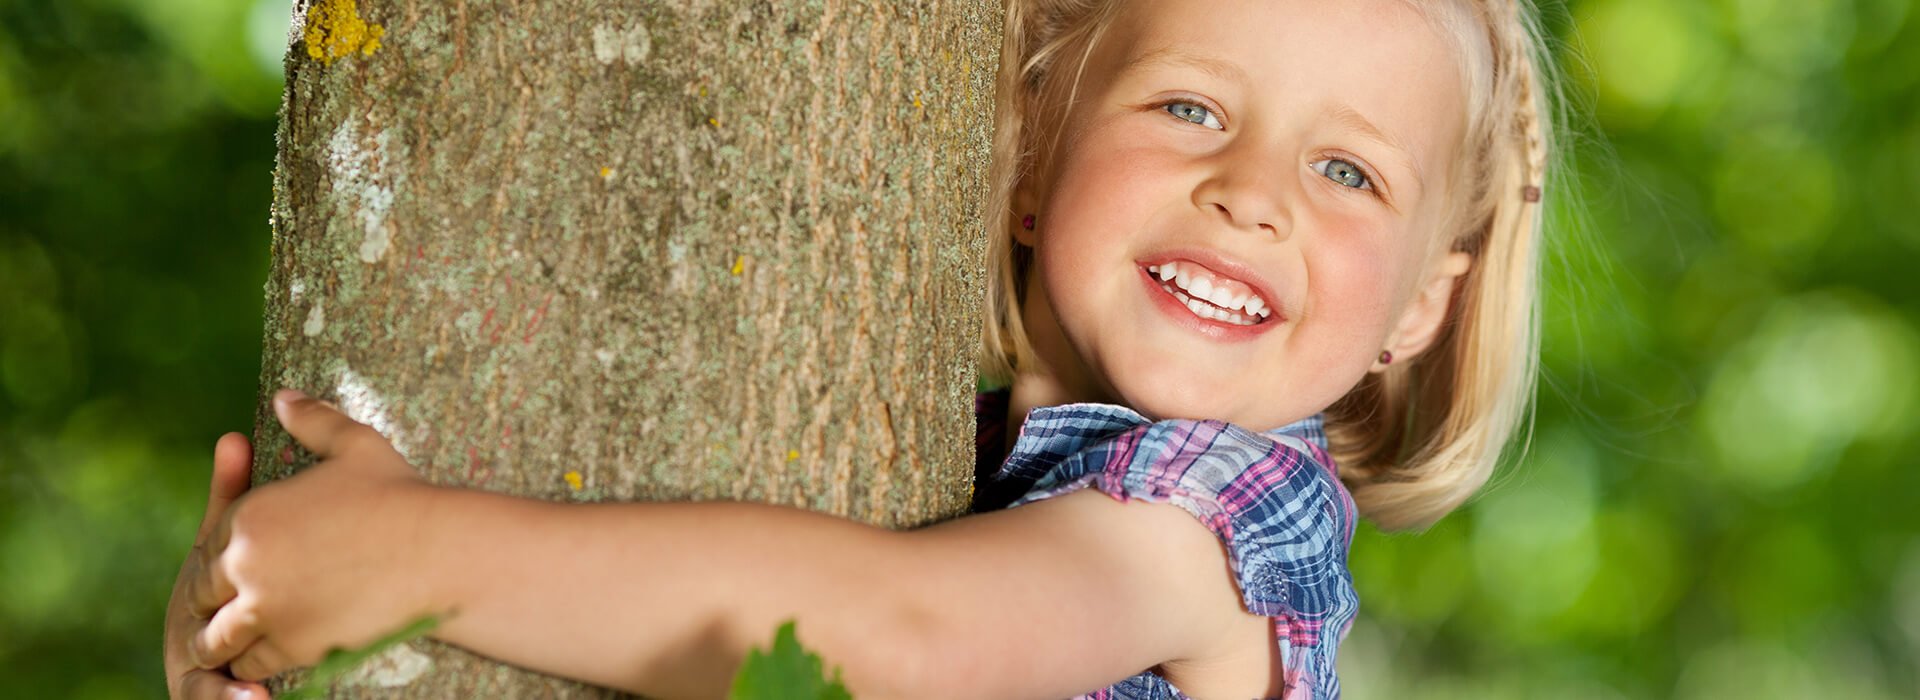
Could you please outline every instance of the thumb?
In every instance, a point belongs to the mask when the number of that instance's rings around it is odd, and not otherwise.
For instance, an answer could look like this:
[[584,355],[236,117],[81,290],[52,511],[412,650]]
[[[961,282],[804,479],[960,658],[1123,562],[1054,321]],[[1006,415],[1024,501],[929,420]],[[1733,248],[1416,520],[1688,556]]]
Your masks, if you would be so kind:
[[227,507],[250,488],[251,478],[252,454],[251,446],[246,435],[239,433],[228,433],[218,440],[215,447],[208,505],[195,541],[204,541],[214,526],[220,522]]
[[273,406],[280,423],[295,440],[318,458],[325,459],[338,455],[355,442],[371,440],[380,443],[385,439],[370,427],[354,420],[338,410],[334,405],[308,396],[296,390],[283,389],[274,395]]

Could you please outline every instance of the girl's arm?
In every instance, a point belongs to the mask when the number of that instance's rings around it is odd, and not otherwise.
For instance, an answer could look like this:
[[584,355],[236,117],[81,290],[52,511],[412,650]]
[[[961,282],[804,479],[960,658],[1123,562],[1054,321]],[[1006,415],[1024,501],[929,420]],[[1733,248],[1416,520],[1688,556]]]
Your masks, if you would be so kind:
[[183,595],[194,618],[208,620],[188,644],[187,656],[199,668],[229,667],[238,680],[262,680],[292,666],[312,665],[332,646],[360,647],[425,612],[452,613],[434,633],[444,640],[510,663],[661,697],[721,696],[747,648],[767,641],[780,621],[797,617],[802,639],[843,671],[849,687],[865,700],[898,697],[1058,697],[1100,686],[1167,661],[1207,665],[1255,639],[1222,632],[1267,624],[1243,611],[1220,542],[1175,506],[1113,500],[1091,490],[910,532],[895,532],[796,509],[750,504],[559,504],[426,484],[380,434],[314,399],[283,391],[273,402],[281,423],[321,461],[290,478],[253,489],[227,509],[198,554]]
[[734,503],[563,505],[474,491],[446,491],[426,524],[418,575],[441,607],[455,609],[434,636],[484,655],[526,667],[659,697],[722,696],[748,647],[765,644],[780,621],[797,617],[801,639],[842,671],[856,697],[1062,697],[1118,680],[1161,663],[1212,655],[1224,641],[1220,632],[1245,617],[1219,541],[1183,511],[1165,504],[1121,503],[1089,490],[999,513],[969,517],[916,531],[897,532],[785,507]]

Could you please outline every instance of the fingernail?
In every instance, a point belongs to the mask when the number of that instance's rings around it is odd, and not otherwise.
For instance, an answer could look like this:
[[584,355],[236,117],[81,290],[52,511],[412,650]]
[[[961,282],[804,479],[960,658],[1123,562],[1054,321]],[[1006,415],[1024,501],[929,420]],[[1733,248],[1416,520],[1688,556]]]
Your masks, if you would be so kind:
[[293,402],[308,398],[306,394],[298,390],[287,388],[277,392],[274,398],[274,403],[278,406],[283,407]]
[[227,696],[229,700],[255,700],[255,695],[251,689],[233,687],[229,685]]

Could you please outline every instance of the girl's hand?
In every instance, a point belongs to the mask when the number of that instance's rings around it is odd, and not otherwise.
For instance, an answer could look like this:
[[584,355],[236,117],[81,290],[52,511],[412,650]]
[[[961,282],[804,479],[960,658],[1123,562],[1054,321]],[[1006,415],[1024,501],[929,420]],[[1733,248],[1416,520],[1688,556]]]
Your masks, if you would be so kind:
[[418,560],[417,525],[429,516],[438,489],[422,479],[380,433],[345,416],[329,404],[283,389],[273,400],[276,414],[289,433],[322,461],[294,477],[256,489],[235,501],[190,562],[186,596],[190,614],[211,620],[188,642],[188,660],[201,668],[215,669],[227,664],[234,679],[263,680],[290,668],[316,664],[333,647],[362,647],[416,617],[434,611],[419,577],[407,573]]
[[221,437],[215,446],[210,493],[207,507],[192,548],[181,569],[168,605],[164,629],[164,662],[170,697],[176,700],[226,700],[243,697],[253,700],[267,700],[269,694],[259,683],[237,682],[223,670],[209,670],[195,667],[188,657],[189,641],[206,626],[207,617],[192,615],[187,602],[188,581],[199,571],[203,546],[231,502],[246,492],[250,484],[251,450],[246,435],[231,433]]

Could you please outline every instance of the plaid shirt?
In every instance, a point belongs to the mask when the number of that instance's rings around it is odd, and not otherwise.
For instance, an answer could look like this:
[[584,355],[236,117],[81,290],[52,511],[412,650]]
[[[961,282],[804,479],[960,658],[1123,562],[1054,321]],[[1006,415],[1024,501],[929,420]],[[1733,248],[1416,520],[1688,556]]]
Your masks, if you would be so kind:
[[[1358,601],[1346,563],[1357,509],[1333,468],[1319,415],[1258,434],[1220,421],[1170,420],[1154,422],[1127,408],[1097,403],[1035,408],[1028,416],[1011,454],[1001,461],[1008,393],[1004,390],[976,396],[978,454],[975,511],[1014,507],[1092,486],[1119,501],[1171,502],[1192,514],[1226,544],[1246,610],[1271,618],[1285,675],[1284,700],[1331,700],[1340,696],[1334,653],[1357,613]],[[1080,696],[1094,700],[1170,700],[1187,698],[1163,678],[1147,670],[1110,687]]]

